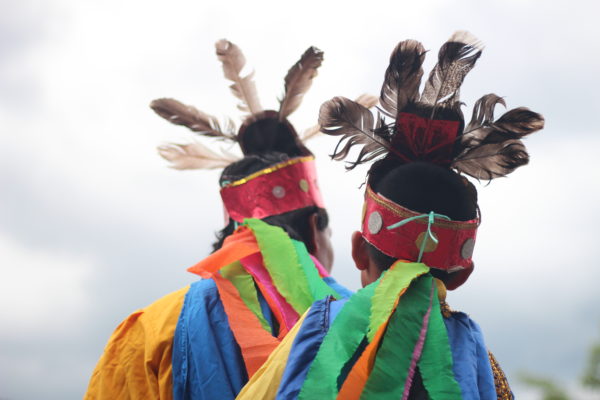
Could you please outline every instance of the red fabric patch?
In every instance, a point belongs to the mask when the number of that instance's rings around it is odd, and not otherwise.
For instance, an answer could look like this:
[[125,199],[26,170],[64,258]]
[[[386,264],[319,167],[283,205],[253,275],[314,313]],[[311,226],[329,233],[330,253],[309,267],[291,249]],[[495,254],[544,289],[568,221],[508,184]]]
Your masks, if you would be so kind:
[[414,161],[421,160],[430,162],[440,165],[450,165],[452,161],[452,155],[454,144],[457,138],[460,121],[438,120],[432,120],[408,113],[400,113],[396,121],[396,126],[397,134],[393,137],[392,146],[399,154],[398,155],[406,161]]

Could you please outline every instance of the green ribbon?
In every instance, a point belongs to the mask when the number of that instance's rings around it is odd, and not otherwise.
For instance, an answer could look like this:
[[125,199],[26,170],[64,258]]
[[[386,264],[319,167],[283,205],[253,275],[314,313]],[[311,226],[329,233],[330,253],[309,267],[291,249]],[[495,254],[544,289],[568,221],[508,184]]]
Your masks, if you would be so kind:
[[[429,325],[422,354],[418,364],[425,387],[431,400],[447,400],[462,399],[462,392],[453,372],[453,360],[447,332],[441,311],[439,302],[434,301],[430,317]],[[434,299],[437,299],[437,286],[435,292]]]
[[258,219],[245,219],[244,224],[250,228],[255,236],[263,258],[263,262],[276,288],[297,313],[301,315],[311,306],[313,302],[329,295],[340,296],[332,290],[319,276],[315,267],[303,243],[292,240],[282,228],[270,225]]
[[313,300],[313,302],[324,298],[330,295],[337,299],[341,299],[343,297],[326,283],[322,279],[304,243],[291,239],[291,241],[295,248],[299,263],[304,273],[305,278],[307,281]]
[[370,343],[380,326],[388,320],[394,309],[394,305],[400,293],[410,285],[412,281],[419,276],[427,273],[430,269],[424,264],[398,261],[385,271],[380,283],[376,289],[372,301],[370,323],[367,333],[367,337]]
[[324,400],[336,398],[338,391],[338,377],[346,363],[351,359],[362,341],[369,325],[369,318],[371,307],[371,300],[378,285],[379,280],[358,291],[345,304],[332,324],[319,349],[311,365],[298,397],[299,400],[310,400],[317,399]]
[[427,240],[430,239],[437,244],[438,240],[433,234],[431,230],[431,226],[433,225],[435,218],[440,218],[448,220],[452,219],[444,215],[435,213],[432,211],[427,214],[423,214],[411,217],[400,221],[387,227],[388,230],[394,229],[402,226],[409,222],[414,221],[419,219],[428,218],[427,235],[422,241],[418,258],[416,262],[421,262]]
[[425,314],[429,308],[431,296],[432,276],[428,274],[415,280],[401,298],[398,306],[390,319],[386,332],[376,356],[373,368],[367,380],[361,399],[401,399],[402,397],[414,350],[419,338]]
[[232,283],[237,290],[244,303],[260,321],[261,325],[267,332],[271,333],[271,327],[265,318],[262,311],[258,297],[253,277],[245,270],[239,261],[233,263],[224,267],[220,271],[221,275]]

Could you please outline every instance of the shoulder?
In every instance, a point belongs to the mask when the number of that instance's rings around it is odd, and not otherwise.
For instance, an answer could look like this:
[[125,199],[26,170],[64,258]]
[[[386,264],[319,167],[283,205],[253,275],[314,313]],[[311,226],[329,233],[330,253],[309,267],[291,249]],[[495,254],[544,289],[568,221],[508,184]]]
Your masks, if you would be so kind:
[[161,298],[144,308],[131,315],[128,319],[135,320],[136,324],[140,325],[148,335],[157,336],[163,336],[166,334],[171,336],[175,329],[179,315],[183,305],[185,297],[191,286],[187,286]]
[[[127,397],[135,393],[141,397],[153,398],[160,389],[158,382],[168,382],[171,369],[162,367],[170,358],[173,337],[178,318],[184,299],[189,287],[185,287],[161,298],[148,306],[136,311],[123,320],[117,327],[109,339],[102,355],[92,375],[85,398],[90,399],[94,398],[103,399]],[[156,377],[149,380],[139,377],[148,377],[151,373]]]
[[115,350],[134,343],[146,341],[148,336],[154,337],[162,332],[168,333],[173,332],[186,294],[190,287],[188,286],[171,293],[161,298],[149,305],[132,313],[121,322],[117,327],[109,340],[107,347],[105,351],[111,348]]

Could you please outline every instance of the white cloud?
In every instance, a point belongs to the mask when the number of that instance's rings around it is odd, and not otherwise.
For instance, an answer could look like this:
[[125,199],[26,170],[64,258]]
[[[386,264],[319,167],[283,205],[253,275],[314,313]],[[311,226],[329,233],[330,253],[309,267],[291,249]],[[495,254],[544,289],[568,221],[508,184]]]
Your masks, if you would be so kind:
[[4,277],[0,282],[0,324],[5,327],[1,335],[4,338],[9,335],[15,338],[23,335],[27,336],[43,325],[45,334],[56,336],[63,335],[75,329],[73,322],[79,320],[90,305],[90,299],[85,290],[94,265],[87,257],[44,249],[33,249],[19,243],[5,233],[0,233],[0,273]]

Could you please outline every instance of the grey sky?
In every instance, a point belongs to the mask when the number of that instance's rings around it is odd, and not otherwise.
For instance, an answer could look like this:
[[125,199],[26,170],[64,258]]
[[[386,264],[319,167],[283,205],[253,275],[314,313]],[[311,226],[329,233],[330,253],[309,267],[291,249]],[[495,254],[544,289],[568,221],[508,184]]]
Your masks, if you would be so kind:
[[[325,51],[325,61],[303,106],[291,119],[300,130],[314,124],[320,103],[336,95],[354,97],[365,92],[378,93],[390,52],[398,41],[415,37],[431,50],[425,65],[432,67],[439,46],[457,29],[468,29],[486,43],[484,54],[462,87],[467,116],[478,96],[491,92],[505,96],[509,108],[525,105],[546,115],[546,130],[527,140],[532,163],[506,179],[479,186],[483,221],[475,251],[476,271],[467,285],[449,296],[450,306],[470,313],[481,325],[491,348],[511,377],[524,368],[571,381],[578,376],[586,349],[600,334],[599,296],[595,287],[599,280],[597,234],[600,169],[597,163],[600,140],[594,119],[600,109],[597,74],[600,69],[598,7],[594,2],[495,1],[343,2],[295,2],[87,1],[0,1],[0,273],[0,399],[80,399],[93,368],[111,331],[127,314],[196,279],[184,270],[207,254],[214,232],[223,224],[217,191],[217,172],[181,172],[169,170],[154,151],[157,144],[191,138],[185,129],[167,124],[147,107],[151,99],[168,95],[220,116],[240,117],[214,54],[214,42],[224,36],[240,45],[255,70],[261,100],[267,106],[275,106],[285,72],[308,46],[315,45]],[[336,258],[334,276],[352,288],[358,288],[358,277],[349,259],[349,236],[358,225],[364,169],[348,173],[326,158],[336,141],[320,137],[309,144],[319,157],[321,186],[332,217]]]

